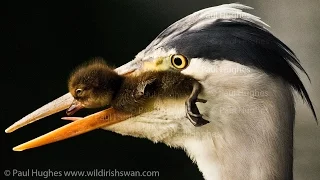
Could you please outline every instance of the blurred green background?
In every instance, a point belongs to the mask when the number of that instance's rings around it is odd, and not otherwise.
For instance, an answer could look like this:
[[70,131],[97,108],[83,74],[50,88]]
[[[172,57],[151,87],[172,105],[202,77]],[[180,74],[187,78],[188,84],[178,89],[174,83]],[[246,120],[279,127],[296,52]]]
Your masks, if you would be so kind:
[[[78,65],[93,57],[98,56],[105,58],[110,65],[119,66],[133,59],[136,54],[147,46],[161,31],[174,22],[195,11],[208,7],[232,2],[234,1],[212,0],[189,1],[177,0],[173,1],[165,0],[128,0],[118,1],[114,0],[104,1],[79,1],[75,2],[41,1],[37,2],[23,1],[10,1],[5,4],[6,10],[5,23],[1,29],[5,30],[3,43],[5,47],[2,53],[2,89],[1,120],[3,130],[14,122],[41,106],[67,92],[66,82],[70,72]],[[160,179],[202,179],[202,175],[182,150],[171,149],[162,144],[154,144],[147,140],[121,136],[117,134],[101,130],[97,130],[90,133],[61,142],[23,152],[14,152],[10,149],[16,145],[68,123],[59,119],[66,114],[62,112],[10,134],[2,134],[2,164],[5,169],[17,168],[23,170],[29,168],[68,170],[81,170],[99,168],[125,170],[160,170]],[[320,117],[320,83],[319,79],[320,61],[320,22],[320,4],[319,0],[304,1],[300,0],[245,0],[239,2],[256,9],[248,11],[260,17],[271,26],[271,31],[295,52],[312,80],[311,85],[305,76],[301,76],[315,106],[316,112]],[[316,124],[309,109],[297,95],[297,117],[295,130],[294,173],[295,180],[317,180],[320,176],[320,129]]]

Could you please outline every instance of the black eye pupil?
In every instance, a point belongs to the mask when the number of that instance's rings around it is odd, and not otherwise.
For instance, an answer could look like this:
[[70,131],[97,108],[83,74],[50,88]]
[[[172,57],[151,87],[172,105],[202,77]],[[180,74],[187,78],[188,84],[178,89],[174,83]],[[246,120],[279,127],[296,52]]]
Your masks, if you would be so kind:
[[182,65],[182,61],[181,58],[176,57],[175,59],[174,57],[174,61],[175,65],[179,66]]
[[77,89],[76,92],[78,94],[82,92],[82,90],[81,89]]

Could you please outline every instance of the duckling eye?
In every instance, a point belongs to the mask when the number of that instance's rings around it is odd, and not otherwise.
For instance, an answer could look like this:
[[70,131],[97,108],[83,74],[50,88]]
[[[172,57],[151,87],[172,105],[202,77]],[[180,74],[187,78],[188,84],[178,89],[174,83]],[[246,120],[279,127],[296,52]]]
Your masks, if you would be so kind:
[[171,58],[171,63],[175,68],[179,69],[183,69],[187,67],[189,63],[188,59],[185,56],[178,54],[174,55],[172,55]]
[[83,90],[81,89],[76,89],[76,91],[75,91],[77,95],[80,95],[81,94]]

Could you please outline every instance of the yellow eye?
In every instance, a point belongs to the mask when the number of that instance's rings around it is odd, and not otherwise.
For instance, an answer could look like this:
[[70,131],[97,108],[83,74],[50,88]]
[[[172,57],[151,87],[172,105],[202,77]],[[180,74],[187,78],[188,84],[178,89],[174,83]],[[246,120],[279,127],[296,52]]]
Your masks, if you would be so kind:
[[175,68],[179,69],[183,69],[187,67],[189,63],[187,58],[186,57],[182,55],[177,54],[175,55],[171,55],[171,63]]

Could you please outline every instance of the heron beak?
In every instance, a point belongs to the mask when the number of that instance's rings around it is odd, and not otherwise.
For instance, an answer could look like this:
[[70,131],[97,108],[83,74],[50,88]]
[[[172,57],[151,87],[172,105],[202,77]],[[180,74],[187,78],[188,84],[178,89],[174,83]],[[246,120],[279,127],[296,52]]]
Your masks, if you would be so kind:
[[[108,109],[104,110],[80,119],[76,118],[77,120],[57,129],[13,148],[14,151],[21,151],[37,147],[59,141],[79,135],[99,128],[117,123],[122,121],[128,119],[133,116],[132,114],[121,112],[111,108]],[[16,122],[5,130],[6,133],[10,133],[22,127],[41,119],[61,111],[67,109],[67,114],[72,114],[81,108],[78,101],[74,100],[73,96],[69,93],[68,93],[43,106]],[[132,61],[116,69],[116,72],[123,75],[127,75],[133,72],[138,68],[137,63]],[[73,117],[63,118],[69,120],[73,120]]]
[[24,117],[20,120],[16,122],[5,130],[6,133],[10,133],[18,129],[34,122],[41,119],[61,111],[67,109],[73,101],[74,100],[73,96],[69,93],[66,94],[47,104],[41,107],[28,115]]

